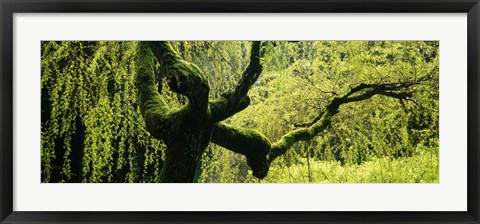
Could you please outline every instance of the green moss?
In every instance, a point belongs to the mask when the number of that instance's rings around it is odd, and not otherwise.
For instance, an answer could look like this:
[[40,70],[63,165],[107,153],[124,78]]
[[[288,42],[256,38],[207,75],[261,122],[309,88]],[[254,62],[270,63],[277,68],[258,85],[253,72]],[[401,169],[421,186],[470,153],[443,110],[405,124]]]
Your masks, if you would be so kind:
[[250,104],[250,100],[249,96],[246,95],[242,97],[238,100],[233,98],[231,95],[232,94],[228,94],[223,96],[219,99],[212,101],[211,101],[209,105],[212,112],[212,118],[213,122],[219,122],[224,120],[243,110],[249,106]]
[[271,143],[264,135],[254,130],[237,128],[230,127],[224,124],[216,124],[214,127],[212,137],[212,142],[228,149],[246,156],[248,165],[250,166],[255,176],[259,178],[263,178],[267,175],[270,164],[267,158],[267,156],[271,148]]
[[[160,178],[160,182],[191,182],[194,176],[195,168],[199,158],[210,141],[210,137],[212,130],[212,124],[210,121],[210,112],[208,106],[208,102],[209,86],[207,81],[198,67],[194,64],[181,59],[168,42],[146,42],[140,44],[137,85],[142,112],[147,128],[151,134],[160,139],[164,140],[167,146],[165,161]],[[186,96],[188,100],[188,104],[177,110],[169,110],[166,106],[164,102],[160,100],[160,96],[155,85],[153,70],[155,57],[159,62],[170,89],[174,92]]]
[[208,103],[209,85],[207,79],[205,79],[202,72],[198,66],[192,63],[182,60],[178,53],[173,48],[169,42],[148,42],[144,44],[150,47],[153,51],[152,53],[157,59],[163,69],[160,69],[165,72],[164,76],[166,77],[168,85],[172,91],[185,96],[188,98],[190,109],[199,115],[204,117],[208,115]]
[[322,113],[322,117],[308,128],[301,128],[291,131],[284,135],[276,142],[272,145],[272,149],[269,155],[269,161],[271,162],[278,157],[282,155],[294,144],[299,141],[304,141],[309,140],[313,138],[318,135],[321,131],[325,130],[330,124],[332,115],[329,111]]
[[165,102],[161,98],[159,93],[158,93],[154,75],[154,57],[149,45],[143,42],[139,42],[139,49],[137,65],[137,84],[138,100],[141,112],[145,121],[147,129],[153,135],[159,139],[161,135],[165,130],[163,124],[168,120],[168,107]]

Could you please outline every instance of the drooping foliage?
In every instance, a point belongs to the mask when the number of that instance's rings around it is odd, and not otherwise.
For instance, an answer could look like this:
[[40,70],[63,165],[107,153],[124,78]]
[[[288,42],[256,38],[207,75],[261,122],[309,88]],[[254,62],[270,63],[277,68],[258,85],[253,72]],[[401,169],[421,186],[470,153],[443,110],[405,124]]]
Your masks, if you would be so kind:
[[42,42],[42,105],[42,182],[126,182],[155,181],[161,167],[163,144],[151,137],[144,127],[136,102],[135,74],[136,42],[55,42]]
[[[362,101],[343,104],[339,107],[327,128],[313,138],[306,141],[295,141],[284,154],[272,162],[269,173],[263,182],[438,182],[438,104],[439,99],[438,76],[439,43],[424,41],[309,41],[290,42],[278,41],[262,43],[262,55],[260,59],[263,71],[250,89],[248,95],[250,100],[247,108],[222,122],[225,127],[234,127],[247,133],[257,132],[272,142],[277,142],[288,133],[306,127],[320,119],[322,113],[334,99],[344,96],[360,85],[418,82],[421,78],[422,83],[411,87],[404,98],[391,92],[374,95]],[[99,42],[49,41],[42,43],[42,182],[159,182],[165,161],[166,146],[163,141],[153,137],[147,130],[138,102],[137,75],[140,50],[138,42]],[[177,41],[170,44],[184,61],[195,64],[208,82],[210,102],[221,99],[226,92],[234,90],[250,60],[252,43],[233,41]],[[256,182],[260,180],[251,175],[250,166],[241,154],[233,152],[210,142],[197,166],[194,182]],[[186,96],[173,92],[161,75],[155,75],[160,97],[172,108],[180,109],[189,103]],[[156,74],[163,72],[161,61],[154,61],[153,66]],[[365,89],[352,94],[351,99],[372,90]],[[383,163],[388,167],[378,172]]]

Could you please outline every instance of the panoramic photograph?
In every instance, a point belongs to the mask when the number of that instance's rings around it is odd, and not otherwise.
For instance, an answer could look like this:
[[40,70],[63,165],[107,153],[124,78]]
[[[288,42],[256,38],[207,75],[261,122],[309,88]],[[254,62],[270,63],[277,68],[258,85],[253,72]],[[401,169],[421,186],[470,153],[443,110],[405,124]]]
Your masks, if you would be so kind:
[[439,183],[439,41],[271,41],[41,41],[41,183],[338,183]]

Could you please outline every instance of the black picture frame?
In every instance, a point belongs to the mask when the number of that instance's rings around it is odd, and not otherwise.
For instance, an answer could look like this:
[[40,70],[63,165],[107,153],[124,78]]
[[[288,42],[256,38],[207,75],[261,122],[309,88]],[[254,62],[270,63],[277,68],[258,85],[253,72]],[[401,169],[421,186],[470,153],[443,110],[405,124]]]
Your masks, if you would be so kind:
[[[209,0],[103,0],[96,1],[89,0],[0,0],[1,23],[0,98],[0,214],[1,223],[230,223],[369,223],[373,222],[384,223],[480,223],[479,191],[479,118],[479,64],[479,24],[480,5],[478,0],[341,0],[334,1],[328,0]],[[309,12],[340,13],[412,13],[416,12],[441,13],[463,12],[468,14],[468,163],[468,211],[464,212],[27,212],[13,211],[13,163],[12,158],[13,146],[13,98],[13,13],[82,13],[80,12],[97,13],[178,13],[220,13],[305,13]]]

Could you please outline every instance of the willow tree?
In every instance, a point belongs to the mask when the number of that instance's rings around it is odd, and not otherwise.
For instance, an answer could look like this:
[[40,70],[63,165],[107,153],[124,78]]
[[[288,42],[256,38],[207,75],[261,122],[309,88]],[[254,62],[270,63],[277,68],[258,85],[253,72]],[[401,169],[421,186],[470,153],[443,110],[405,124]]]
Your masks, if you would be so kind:
[[[269,168],[273,161],[287,152],[296,142],[309,140],[321,134],[331,123],[333,118],[339,111],[342,105],[366,100],[378,95],[399,99],[400,102],[410,99],[415,91],[415,87],[428,80],[433,79],[433,75],[428,73],[414,79],[400,80],[396,82],[387,81],[372,83],[358,83],[342,95],[337,94],[326,105],[323,110],[318,111],[317,116],[309,122],[298,124],[296,129],[286,133],[276,141],[272,141],[263,134],[254,130],[229,126],[223,121],[247,108],[251,102],[248,93],[262,72],[262,57],[268,53],[266,46],[274,47],[277,43],[267,42],[253,42],[251,46],[249,65],[244,70],[240,79],[233,90],[223,93],[218,99],[209,99],[209,84],[201,69],[196,65],[182,59],[169,42],[140,42],[138,46],[137,79],[138,102],[147,130],[154,137],[163,141],[167,146],[163,168],[161,172],[160,181],[165,182],[193,182],[197,165],[208,144],[213,143],[245,156],[254,176],[261,179],[267,176]],[[162,86],[160,82],[165,79],[170,90],[187,98],[188,103],[180,108],[171,107],[161,98]],[[159,68],[155,66],[158,62]]]

